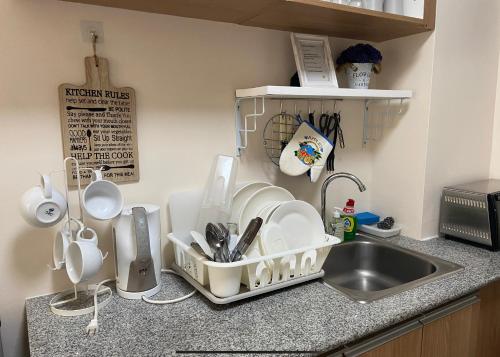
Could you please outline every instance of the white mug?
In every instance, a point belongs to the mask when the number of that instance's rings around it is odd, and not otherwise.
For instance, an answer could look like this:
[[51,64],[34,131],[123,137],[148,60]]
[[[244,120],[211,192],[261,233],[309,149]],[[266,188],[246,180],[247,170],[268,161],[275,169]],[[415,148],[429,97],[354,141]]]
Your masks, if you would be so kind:
[[[72,241],[76,239],[76,232],[83,229],[83,223],[77,219],[71,217],[70,220],[65,222],[62,228],[58,231],[54,240],[53,247],[53,260],[55,269],[58,270],[62,268],[65,264],[67,248]],[[72,223],[76,223],[77,227],[77,230],[73,230],[71,226]]]
[[101,268],[105,257],[95,243],[91,241],[84,241],[78,240],[70,243],[67,249],[66,260],[66,269],[68,277],[73,284],[77,284],[86,281],[95,275]]
[[67,208],[67,202],[63,195],[58,191],[53,188],[49,175],[41,175],[41,185],[32,188],[25,192],[21,199],[21,212],[24,219],[33,226],[40,227],[48,227],[56,224],[63,218]]
[[84,208],[88,215],[97,220],[108,220],[117,217],[121,212],[123,208],[123,196],[118,186],[113,182],[102,179],[102,174],[100,170],[95,170],[93,173],[93,180],[85,189],[83,193],[82,202]]
[[311,171],[311,179],[314,183],[319,177],[319,174],[323,168],[330,153],[333,147],[331,142],[309,123],[303,122],[298,129],[288,144],[282,152],[279,163],[281,172],[291,176],[298,176],[305,173],[314,167],[316,169]]

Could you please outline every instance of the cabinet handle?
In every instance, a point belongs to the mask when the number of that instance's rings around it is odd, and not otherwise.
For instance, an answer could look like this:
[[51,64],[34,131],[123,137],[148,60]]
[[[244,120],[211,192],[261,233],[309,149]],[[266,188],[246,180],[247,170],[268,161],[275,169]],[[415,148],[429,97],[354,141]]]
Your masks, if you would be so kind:
[[417,320],[412,320],[412,321],[396,327],[386,332],[371,338],[352,347],[351,347],[344,351],[344,357],[356,357],[361,355],[367,352],[384,344],[400,337],[410,332],[418,329],[422,327],[421,323]]
[[454,302],[436,310],[430,313],[424,315],[420,320],[422,324],[426,325],[446,316],[470,306],[479,302],[480,298],[476,295],[472,295],[461,299]]

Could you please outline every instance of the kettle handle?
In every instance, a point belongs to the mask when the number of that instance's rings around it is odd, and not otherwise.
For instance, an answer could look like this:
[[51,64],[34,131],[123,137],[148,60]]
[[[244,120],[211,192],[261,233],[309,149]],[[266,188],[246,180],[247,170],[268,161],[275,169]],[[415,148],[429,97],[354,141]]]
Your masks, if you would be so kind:
[[133,217],[135,229],[136,247],[137,250],[136,261],[140,262],[141,261],[148,258],[151,258],[150,244],[149,233],[149,229],[147,220],[146,209],[143,207],[133,207],[132,210]]

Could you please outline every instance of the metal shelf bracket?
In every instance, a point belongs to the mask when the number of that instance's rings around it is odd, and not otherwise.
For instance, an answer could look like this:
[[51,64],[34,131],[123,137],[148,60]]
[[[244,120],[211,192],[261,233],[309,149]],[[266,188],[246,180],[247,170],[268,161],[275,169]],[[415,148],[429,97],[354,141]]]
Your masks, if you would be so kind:
[[[247,99],[253,99],[253,113],[245,115],[242,121],[241,114],[241,103],[244,99],[236,99],[235,106],[235,114],[236,136],[236,155],[241,157],[241,151],[248,147],[248,133],[256,132],[257,128],[257,118],[262,117],[265,113],[265,97],[256,97],[252,98]],[[258,107],[258,99],[262,100],[261,101],[261,108],[260,112],[257,111]]]

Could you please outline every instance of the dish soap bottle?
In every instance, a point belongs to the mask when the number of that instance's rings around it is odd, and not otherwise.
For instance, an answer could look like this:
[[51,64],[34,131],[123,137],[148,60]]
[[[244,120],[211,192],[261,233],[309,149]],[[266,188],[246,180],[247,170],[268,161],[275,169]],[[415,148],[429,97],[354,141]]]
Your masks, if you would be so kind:
[[331,234],[336,237],[340,239],[342,241],[344,241],[344,222],[339,211],[339,210],[336,209],[333,214],[333,219],[331,223]]
[[356,234],[357,228],[357,218],[354,216],[355,212],[354,207],[355,201],[352,199],[348,199],[344,208],[342,216],[344,227],[344,241],[349,241],[354,239]]

